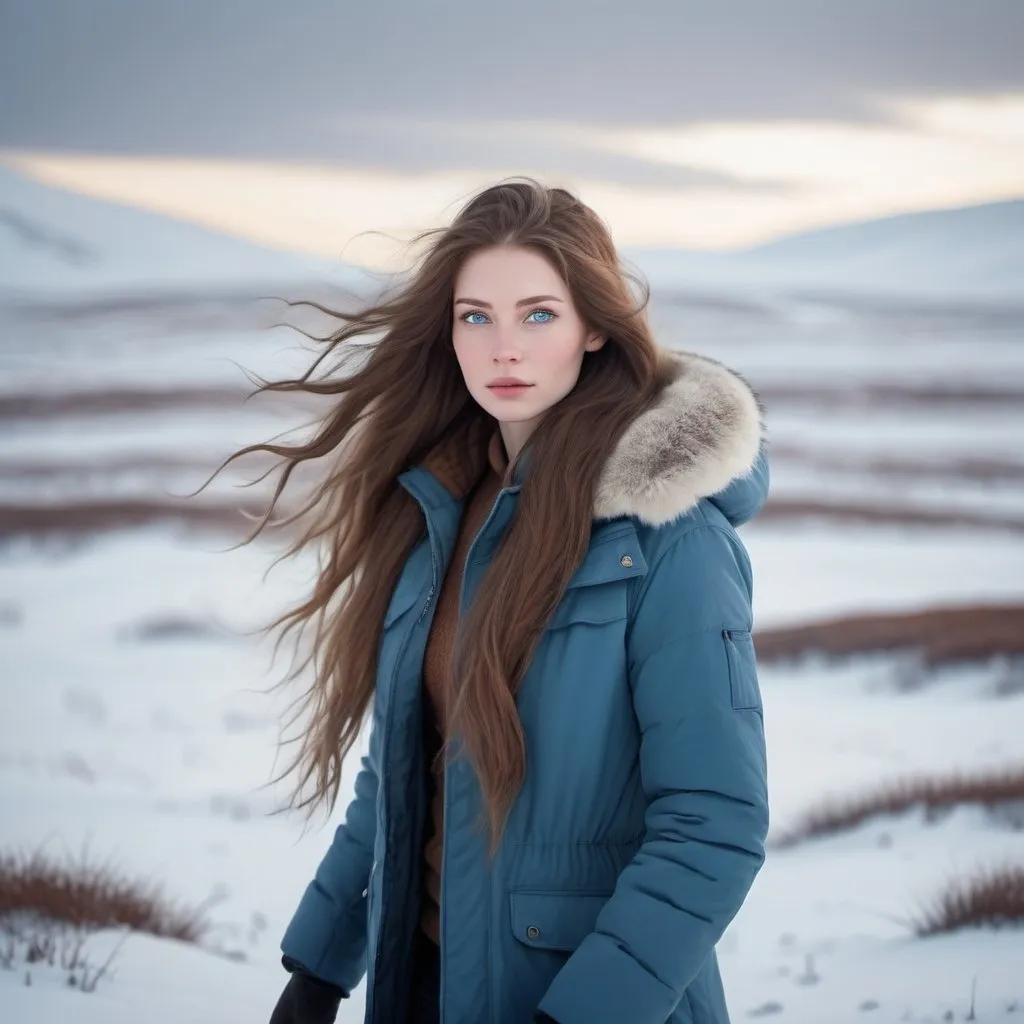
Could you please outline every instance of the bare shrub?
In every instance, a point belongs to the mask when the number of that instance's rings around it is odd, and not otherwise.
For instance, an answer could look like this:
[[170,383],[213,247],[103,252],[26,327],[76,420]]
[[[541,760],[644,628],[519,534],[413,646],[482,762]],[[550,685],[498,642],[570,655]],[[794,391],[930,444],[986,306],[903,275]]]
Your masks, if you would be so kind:
[[810,838],[848,830],[875,816],[902,813],[919,806],[933,815],[960,805],[974,804],[994,809],[1024,801],[1024,765],[995,772],[981,772],[971,775],[957,773],[946,776],[922,776],[899,779],[871,793],[847,799],[831,801],[805,815],[796,827],[774,841],[777,847],[788,847]]
[[915,933],[921,937],[950,932],[970,927],[1000,928],[1024,924],[1024,865],[1007,865],[981,871],[968,879],[954,879],[914,921]]
[[44,966],[64,972],[67,985],[85,992],[93,992],[101,978],[110,974],[110,966],[131,931],[127,929],[103,962],[93,962],[87,945],[93,931],[85,927],[51,919],[32,912],[17,912],[0,916],[0,968],[14,970],[22,965],[26,966],[25,985],[32,985],[32,968]]

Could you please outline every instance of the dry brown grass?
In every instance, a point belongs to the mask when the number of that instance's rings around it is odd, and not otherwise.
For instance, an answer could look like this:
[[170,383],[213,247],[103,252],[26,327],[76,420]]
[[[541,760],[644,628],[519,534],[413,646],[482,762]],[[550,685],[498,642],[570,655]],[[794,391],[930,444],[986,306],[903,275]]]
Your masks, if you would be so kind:
[[1024,655],[1024,605],[947,606],[906,613],[871,614],[840,617],[793,628],[758,630],[755,636],[759,661],[766,662],[794,659],[809,653],[818,653],[839,657],[862,653],[913,649],[919,652],[925,667],[985,659],[995,655]]
[[261,516],[265,510],[265,502],[244,500],[195,501],[189,502],[185,499],[98,499],[92,500],[77,500],[58,505],[0,505],[0,542],[22,537],[39,538],[79,538],[160,524],[182,527],[187,530],[241,536],[250,527],[245,515]]
[[771,498],[758,515],[758,522],[826,521],[831,523],[968,529],[1017,534],[1024,532],[1024,518],[1016,515],[996,515],[949,507],[902,506],[875,500],[863,501],[818,501],[795,499]]
[[89,930],[124,926],[130,930],[197,943],[210,929],[205,906],[191,907],[178,906],[170,901],[158,883],[125,877],[112,863],[91,863],[85,853],[77,858],[68,855],[62,860],[51,857],[38,850],[32,853],[17,851],[0,851],[0,926],[28,915]]
[[759,396],[771,413],[773,405],[834,411],[838,409],[868,410],[879,409],[897,409],[910,412],[915,409],[948,409],[962,411],[977,407],[987,411],[1001,407],[1016,409],[1024,399],[1024,389],[1014,386],[961,383],[900,383],[878,380],[837,384],[832,386],[819,382],[784,384],[772,381],[757,388]]
[[854,828],[872,817],[902,813],[919,806],[931,815],[962,805],[978,805],[994,809],[1017,804],[1024,805],[1024,765],[999,771],[968,775],[957,773],[942,777],[928,776],[914,777],[898,780],[871,793],[840,801],[831,801],[810,812],[792,829],[774,841],[777,847],[786,848],[813,837],[833,834]]
[[[166,522],[217,536],[231,536],[249,529],[242,515],[262,516],[266,507],[265,500],[191,501],[186,497],[175,500],[151,498],[132,499],[111,497],[92,500],[71,500],[61,504],[0,504],[0,541],[18,537],[83,537]],[[896,507],[853,503],[820,503],[777,499],[769,502],[759,516],[759,520],[775,522],[797,522],[814,519],[837,523],[963,528],[991,532],[1024,533],[1024,517],[986,515],[942,509],[901,509]],[[300,503],[281,503],[282,516]]]
[[776,464],[792,464],[829,473],[857,473],[900,482],[911,480],[936,481],[949,484],[990,483],[1018,483],[1024,479],[1024,461],[1008,458],[943,456],[939,457],[904,454],[861,453],[850,451],[818,450],[814,448],[775,440],[770,451]]
[[951,932],[970,927],[995,928],[1024,925],[1024,865],[1008,865],[981,871],[967,879],[955,879],[937,896],[932,905],[924,909],[914,922],[915,931],[921,937]]

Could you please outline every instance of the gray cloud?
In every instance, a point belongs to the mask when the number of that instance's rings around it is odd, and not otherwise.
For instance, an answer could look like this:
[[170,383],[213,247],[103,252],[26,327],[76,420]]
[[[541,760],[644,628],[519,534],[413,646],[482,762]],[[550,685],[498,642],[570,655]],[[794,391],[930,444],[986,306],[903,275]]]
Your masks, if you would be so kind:
[[[721,179],[531,135],[505,125],[519,121],[638,126],[732,118],[817,117],[864,121],[883,118],[873,99],[880,95],[984,94],[1024,89],[1024,5],[1016,0],[869,0],[856,4],[793,0],[633,0],[519,0],[514,7],[467,0],[153,0],[4,0],[0,16],[0,146],[105,152],[340,160],[404,170],[538,165],[550,173],[587,173],[639,185],[721,184]],[[785,182],[727,182],[752,189],[780,190]],[[490,131],[471,126],[490,121]]]
[[329,146],[333,157],[352,163],[415,174],[443,168],[497,173],[515,167],[521,173],[542,173],[548,176],[571,176],[585,171],[589,177],[610,181],[627,181],[639,187],[670,188],[727,187],[737,191],[778,194],[790,191],[789,182],[775,179],[738,178],[729,174],[656,162],[611,151],[571,132],[559,138],[558,128],[491,121],[472,122],[430,121],[407,118],[350,118],[329,124],[323,131],[324,146]]

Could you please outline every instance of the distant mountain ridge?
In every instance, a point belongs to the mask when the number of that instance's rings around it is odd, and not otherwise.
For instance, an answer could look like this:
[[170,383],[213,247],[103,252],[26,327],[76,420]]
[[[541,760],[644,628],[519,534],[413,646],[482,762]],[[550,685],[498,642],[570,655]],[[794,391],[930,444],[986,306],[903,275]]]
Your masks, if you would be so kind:
[[363,271],[347,263],[265,247],[161,214],[101,200],[35,182],[0,166],[0,293],[29,294],[115,292],[177,288],[217,288],[299,281],[321,281],[346,284],[362,281]]
[[[1024,300],[1024,198],[965,207],[903,214],[801,232],[742,251],[728,253],[649,247],[625,247],[621,254],[641,270],[655,289],[699,287],[738,292],[805,290],[909,296]],[[118,292],[180,288],[208,289],[301,281],[314,281],[375,290],[368,272],[350,264],[266,247],[161,214],[96,199],[34,182],[0,165],[0,293],[28,294]]]
[[798,233],[741,251],[725,253],[646,247],[624,248],[623,255],[637,265],[656,288],[691,284],[752,287],[813,287],[858,292],[987,297],[1024,298],[1024,198],[978,205],[895,215],[866,221],[850,222]]

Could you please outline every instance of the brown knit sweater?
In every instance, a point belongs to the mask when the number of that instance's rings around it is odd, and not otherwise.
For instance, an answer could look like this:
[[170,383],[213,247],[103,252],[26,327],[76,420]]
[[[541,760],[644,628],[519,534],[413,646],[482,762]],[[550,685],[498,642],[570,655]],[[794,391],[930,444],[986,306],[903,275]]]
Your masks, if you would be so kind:
[[431,770],[432,785],[431,810],[424,850],[422,899],[420,927],[435,943],[439,943],[440,882],[442,861],[444,789],[443,761],[434,757],[446,733],[445,725],[451,681],[450,668],[459,616],[459,600],[463,569],[469,547],[492,507],[498,493],[509,481],[509,465],[500,432],[496,428],[487,445],[487,462],[480,480],[469,492],[450,564],[441,587],[426,649],[423,667],[423,682],[427,704],[428,718],[432,718],[432,726],[428,731],[427,755],[433,766]]

